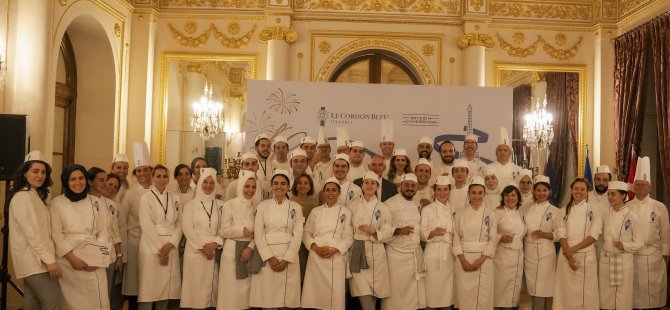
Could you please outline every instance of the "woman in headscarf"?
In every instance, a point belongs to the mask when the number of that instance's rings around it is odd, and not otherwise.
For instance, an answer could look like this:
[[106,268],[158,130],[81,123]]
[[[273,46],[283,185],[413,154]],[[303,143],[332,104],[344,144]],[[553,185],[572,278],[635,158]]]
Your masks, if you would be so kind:
[[377,195],[381,180],[375,172],[369,171],[364,174],[362,185],[363,197],[355,200],[351,203],[352,215],[352,224],[354,232],[350,266],[352,277],[349,282],[351,297],[358,297],[363,310],[375,310],[377,299],[390,297],[389,271],[384,243],[392,237],[394,231],[391,212],[387,205],[383,203]]
[[435,201],[429,205],[423,208],[421,215],[421,239],[426,242],[424,254],[424,261],[426,269],[425,285],[427,306],[433,309],[445,309],[451,307],[454,303],[454,258],[452,251],[455,211],[449,202],[451,187],[450,177],[441,175],[437,177],[433,188],[435,195]]
[[98,198],[88,194],[89,187],[86,181],[86,169],[77,163],[64,168],[61,177],[64,194],[53,199],[50,206],[52,234],[59,262],[63,269],[63,275],[59,282],[63,293],[66,309],[110,309],[105,268],[111,259],[108,252],[101,266],[99,260],[85,262],[83,254],[89,252],[86,248],[93,247],[108,251],[111,246],[109,238],[109,212]]
[[219,282],[217,308],[236,310],[249,308],[251,278],[246,268],[255,247],[254,238],[254,218],[258,202],[256,193],[259,189],[255,173],[246,170],[240,176],[237,183],[237,193],[236,197],[226,202],[223,208],[223,215],[221,219],[220,235],[225,239],[220,262]]
[[[275,170],[274,175],[271,180],[273,198],[262,201],[258,206],[255,220],[254,235],[256,250],[263,265],[257,272],[252,275],[251,283],[250,306],[265,308],[300,307],[300,269],[298,257],[299,247],[302,239],[304,219],[302,215],[302,208],[298,203],[292,202],[287,198],[287,193],[290,188],[289,173],[284,170]],[[251,272],[256,272],[254,267]]]
[[483,170],[484,175],[485,189],[485,193],[484,204],[488,209],[492,211],[496,209],[500,205],[501,189],[502,186],[499,186],[499,181],[497,177],[496,172],[494,168],[490,166],[486,166]]
[[551,195],[551,189],[549,178],[542,175],[537,175],[533,187],[534,202],[524,212],[524,221],[528,232],[524,239],[524,275],[528,292],[531,297],[533,310],[543,310],[547,308],[547,298],[553,296],[555,277],[556,261],[557,257],[554,242],[557,241],[564,228],[564,222],[559,209],[551,204],[548,199]]
[[503,188],[500,199],[500,206],[494,211],[496,216],[497,222],[498,244],[494,260],[494,306],[498,309],[514,309],[518,308],[521,289],[521,285],[523,273],[523,242],[526,231],[526,227],[523,220],[523,215],[520,211],[521,201],[521,191],[516,187],[516,183],[513,183]]
[[347,261],[347,253],[353,241],[353,232],[351,222],[351,211],[343,204],[337,202],[340,195],[340,186],[338,181],[335,177],[331,177],[324,183],[323,192],[325,203],[312,211],[304,227],[303,240],[305,247],[310,250],[306,269],[302,295],[301,308],[328,309],[345,309],[345,281]]
[[215,261],[215,250],[223,244],[223,240],[219,235],[219,228],[220,218],[224,202],[215,198],[214,193],[216,185],[216,171],[212,168],[202,168],[197,186],[195,190],[195,197],[185,205],[181,218],[181,225],[187,241],[184,253],[183,277],[180,307],[185,308],[200,309],[216,307],[217,297],[218,265]]
[[57,310],[62,309],[63,297],[57,280],[62,276],[62,269],[56,259],[55,249],[50,228],[50,215],[45,203],[49,193],[49,188],[52,184],[50,165],[41,158],[41,151],[32,151],[26,156],[26,160],[17,170],[11,187],[8,219],[9,227],[9,248],[14,268],[14,276],[18,279],[22,279],[24,284],[23,309],[34,309]]
[[180,266],[177,248],[182,235],[182,230],[180,219],[182,208],[178,195],[168,191],[167,187],[170,177],[167,168],[159,164],[154,167],[152,173],[153,184],[148,192],[141,198],[139,214],[139,220],[142,231],[139,248],[139,293],[138,297],[139,309],[148,310],[154,305],[156,310],[167,309],[170,300],[180,299],[181,287]]

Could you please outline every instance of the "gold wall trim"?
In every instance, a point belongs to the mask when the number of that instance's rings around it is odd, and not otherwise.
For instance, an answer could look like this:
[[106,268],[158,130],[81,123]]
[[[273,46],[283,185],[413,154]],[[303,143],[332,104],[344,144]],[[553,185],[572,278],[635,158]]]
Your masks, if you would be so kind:
[[409,24],[418,25],[460,26],[464,22],[459,18],[448,18],[431,16],[411,17],[393,14],[386,14],[390,17],[379,17],[379,15],[374,15],[362,14],[343,16],[343,14],[315,14],[312,12],[299,11],[294,14],[292,20],[297,21],[312,21],[335,22],[352,22],[375,23]]
[[172,12],[164,12],[158,13],[158,17],[162,19],[181,20],[187,19],[188,20],[198,19],[201,20],[215,20],[219,21],[226,20],[234,20],[257,21],[263,21],[267,18],[260,12],[239,12],[239,15],[231,15],[230,11],[226,10],[224,14],[199,14],[192,12],[184,12],[180,13]]
[[546,64],[510,63],[494,62],[494,86],[501,87],[504,74],[503,71],[508,70],[514,70],[536,72],[571,72],[579,74],[579,101],[578,138],[578,153],[577,174],[583,176],[585,167],[584,163],[585,159],[586,141],[587,110],[588,86],[587,65],[571,64],[564,65]]
[[259,56],[256,54],[222,54],[200,53],[180,53],[164,52],[161,56],[160,79],[160,97],[159,101],[153,104],[157,104],[158,114],[158,126],[157,130],[158,142],[158,159],[159,163],[165,163],[166,157],[167,129],[167,110],[168,106],[167,97],[168,71],[170,61],[175,60],[204,61],[245,61],[250,63],[250,75],[253,80],[258,79],[258,72]]

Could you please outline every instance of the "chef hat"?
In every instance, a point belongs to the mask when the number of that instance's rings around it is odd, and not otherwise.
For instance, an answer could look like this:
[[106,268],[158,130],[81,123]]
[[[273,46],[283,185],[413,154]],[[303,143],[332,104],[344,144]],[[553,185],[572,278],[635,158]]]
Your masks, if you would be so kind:
[[258,143],[259,140],[265,139],[270,140],[270,138],[267,134],[263,133],[259,133],[258,136],[257,134],[254,140],[254,143]]
[[242,154],[241,160],[244,161],[247,159],[252,158],[258,161],[258,156],[257,158],[256,154],[249,152]]
[[463,158],[459,158],[459,159],[454,160],[453,164],[452,169],[458,167],[467,168],[469,169],[468,161],[467,160]]
[[490,175],[494,175],[496,174],[496,170],[491,166],[488,165],[483,168],[483,175],[486,176]]
[[305,151],[301,149],[297,148],[298,149],[294,149],[291,153],[291,157],[289,158],[293,159],[295,157],[300,156],[307,157],[307,155]]
[[367,171],[364,175],[362,180],[369,179],[376,181],[379,185],[381,183],[380,180],[379,176],[374,172],[372,171]]
[[419,165],[426,165],[430,167],[432,167],[430,163],[427,159],[424,158],[420,158],[415,166],[415,170]]
[[538,174],[535,178],[534,183],[541,183],[552,184],[550,183],[550,179],[549,177],[544,175],[540,175]]
[[441,176],[437,176],[437,177],[435,180],[435,185],[451,185],[451,182],[449,176],[439,175]]
[[338,148],[344,146],[349,146],[349,135],[348,131],[346,127],[336,127],[336,144]]
[[470,140],[471,141],[478,142],[478,136],[470,133],[471,134],[466,134],[464,137],[464,141]]
[[388,119],[381,121],[381,135],[380,142],[386,142],[384,141],[390,142],[394,142],[394,132],[393,123]]
[[519,175],[519,180],[521,180],[524,176],[528,176],[530,179],[532,183],[533,180],[532,175],[532,171],[528,169],[522,169]]
[[273,171],[273,175],[272,178],[273,178],[278,175],[282,175],[287,179],[289,184],[288,184],[290,187],[291,180],[289,171],[282,169],[276,169]]
[[498,145],[506,145],[511,148],[511,142],[512,142],[509,137],[507,130],[505,127],[501,126],[500,131],[500,144]]
[[645,156],[646,157],[638,157],[638,161],[637,161],[635,177],[634,179],[635,181],[640,180],[646,181],[650,183],[651,183],[650,162],[650,161],[649,157]]
[[316,145],[316,140],[311,136],[306,136],[302,138],[300,142],[300,145],[305,144],[312,144]]
[[334,177],[330,177],[324,182],[323,187],[325,190],[325,186],[329,183],[333,183],[337,185],[339,189],[340,185],[340,184],[338,180]]
[[147,142],[142,142],[138,143],[134,143],[134,161],[135,167],[146,166],[153,166],[151,162],[148,147],[146,143]]
[[628,184],[624,182],[620,181],[611,181],[613,182],[609,182],[608,187],[609,190],[617,190],[628,191]]
[[483,178],[479,176],[474,176],[471,181],[470,185],[481,185],[485,187],[485,183]]
[[336,154],[335,158],[333,162],[333,164],[335,160],[345,160],[348,164],[350,163],[349,156],[347,154],[341,153],[340,154]]
[[603,165],[595,167],[594,173],[594,177],[597,174],[602,173],[606,173],[610,175],[611,177],[611,172],[609,166],[607,165]]
[[352,148],[355,147],[365,148],[363,142],[359,140],[358,140],[351,142],[351,146]]
[[432,144],[433,140],[430,137],[424,136],[419,139],[418,144],[428,144],[432,146]]
[[325,134],[325,131],[324,126],[320,126],[319,129],[317,140],[317,145],[328,144],[327,138]]
[[401,183],[407,181],[412,181],[416,183],[418,182],[417,179],[416,175],[412,173],[406,173],[401,176]]
[[503,189],[509,186],[512,186],[518,189],[519,189],[519,185],[515,182],[513,181],[511,181],[509,182],[502,187]]
[[33,150],[26,155],[24,159],[24,162],[33,161],[41,161],[46,163],[46,158],[42,153],[41,151],[37,150]]
[[398,148],[393,150],[393,156],[403,156],[408,157],[406,149],[402,148]]
[[126,154],[122,154],[120,153],[113,156],[112,164],[118,162],[129,162],[129,160]]
[[272,146],[274,148],[275,145],[280,142],[286,143],[288,146],[288,142],[286,137],[281,135],[279,135],[274,138]]

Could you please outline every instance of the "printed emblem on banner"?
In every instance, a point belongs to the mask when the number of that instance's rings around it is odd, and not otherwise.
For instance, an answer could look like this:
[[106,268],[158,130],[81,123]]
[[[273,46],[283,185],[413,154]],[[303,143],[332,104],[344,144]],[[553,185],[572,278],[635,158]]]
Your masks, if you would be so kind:
[[650,214],[650,216],[651,222],[655,222],[656,216],[655,212],[653,210]]
[[294,219],[296,215],[296,211],[295,209],[291,209],[290,214],[289,212],[290,216],[290,219]]
[[624,229],[627,230],[630,228],[631,224],[631,220],[629,219],[625,221],[624,224]]
[[381,214],[380,210],[378,210],[376,211],[374,217],[375,215],[375,220],[379,220],[379,219],[381,215]]
[[592,221],[593,213],[592,211],[589,211],[587,215],[589,221]]
[[553,213],[547,213],[545,217],[545,220],[548,221],[552,220],[553,215],[551,214]]
[[341,214],[340,219],[340,223],[344,223],[345,219],[346,221],[346,216],[345,214]]

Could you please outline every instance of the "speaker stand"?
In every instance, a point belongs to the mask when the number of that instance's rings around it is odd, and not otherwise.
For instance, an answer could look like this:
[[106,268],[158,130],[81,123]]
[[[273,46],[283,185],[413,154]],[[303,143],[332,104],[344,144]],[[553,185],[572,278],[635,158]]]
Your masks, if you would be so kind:
[[0,308],[2,310],[7,310],[7,284],[9,284],[22,296],[24,295],[22,290],[18,287],[16,283],[12,281],[8,268],[9,246],[9,207],[10,203],[9,199],[10,187],[10,180],[5,180],[5,201],[3,210],[4,218],[4,225],[1,231],[3,235],[2,244],[2,258],[0,268],[1,293]]

